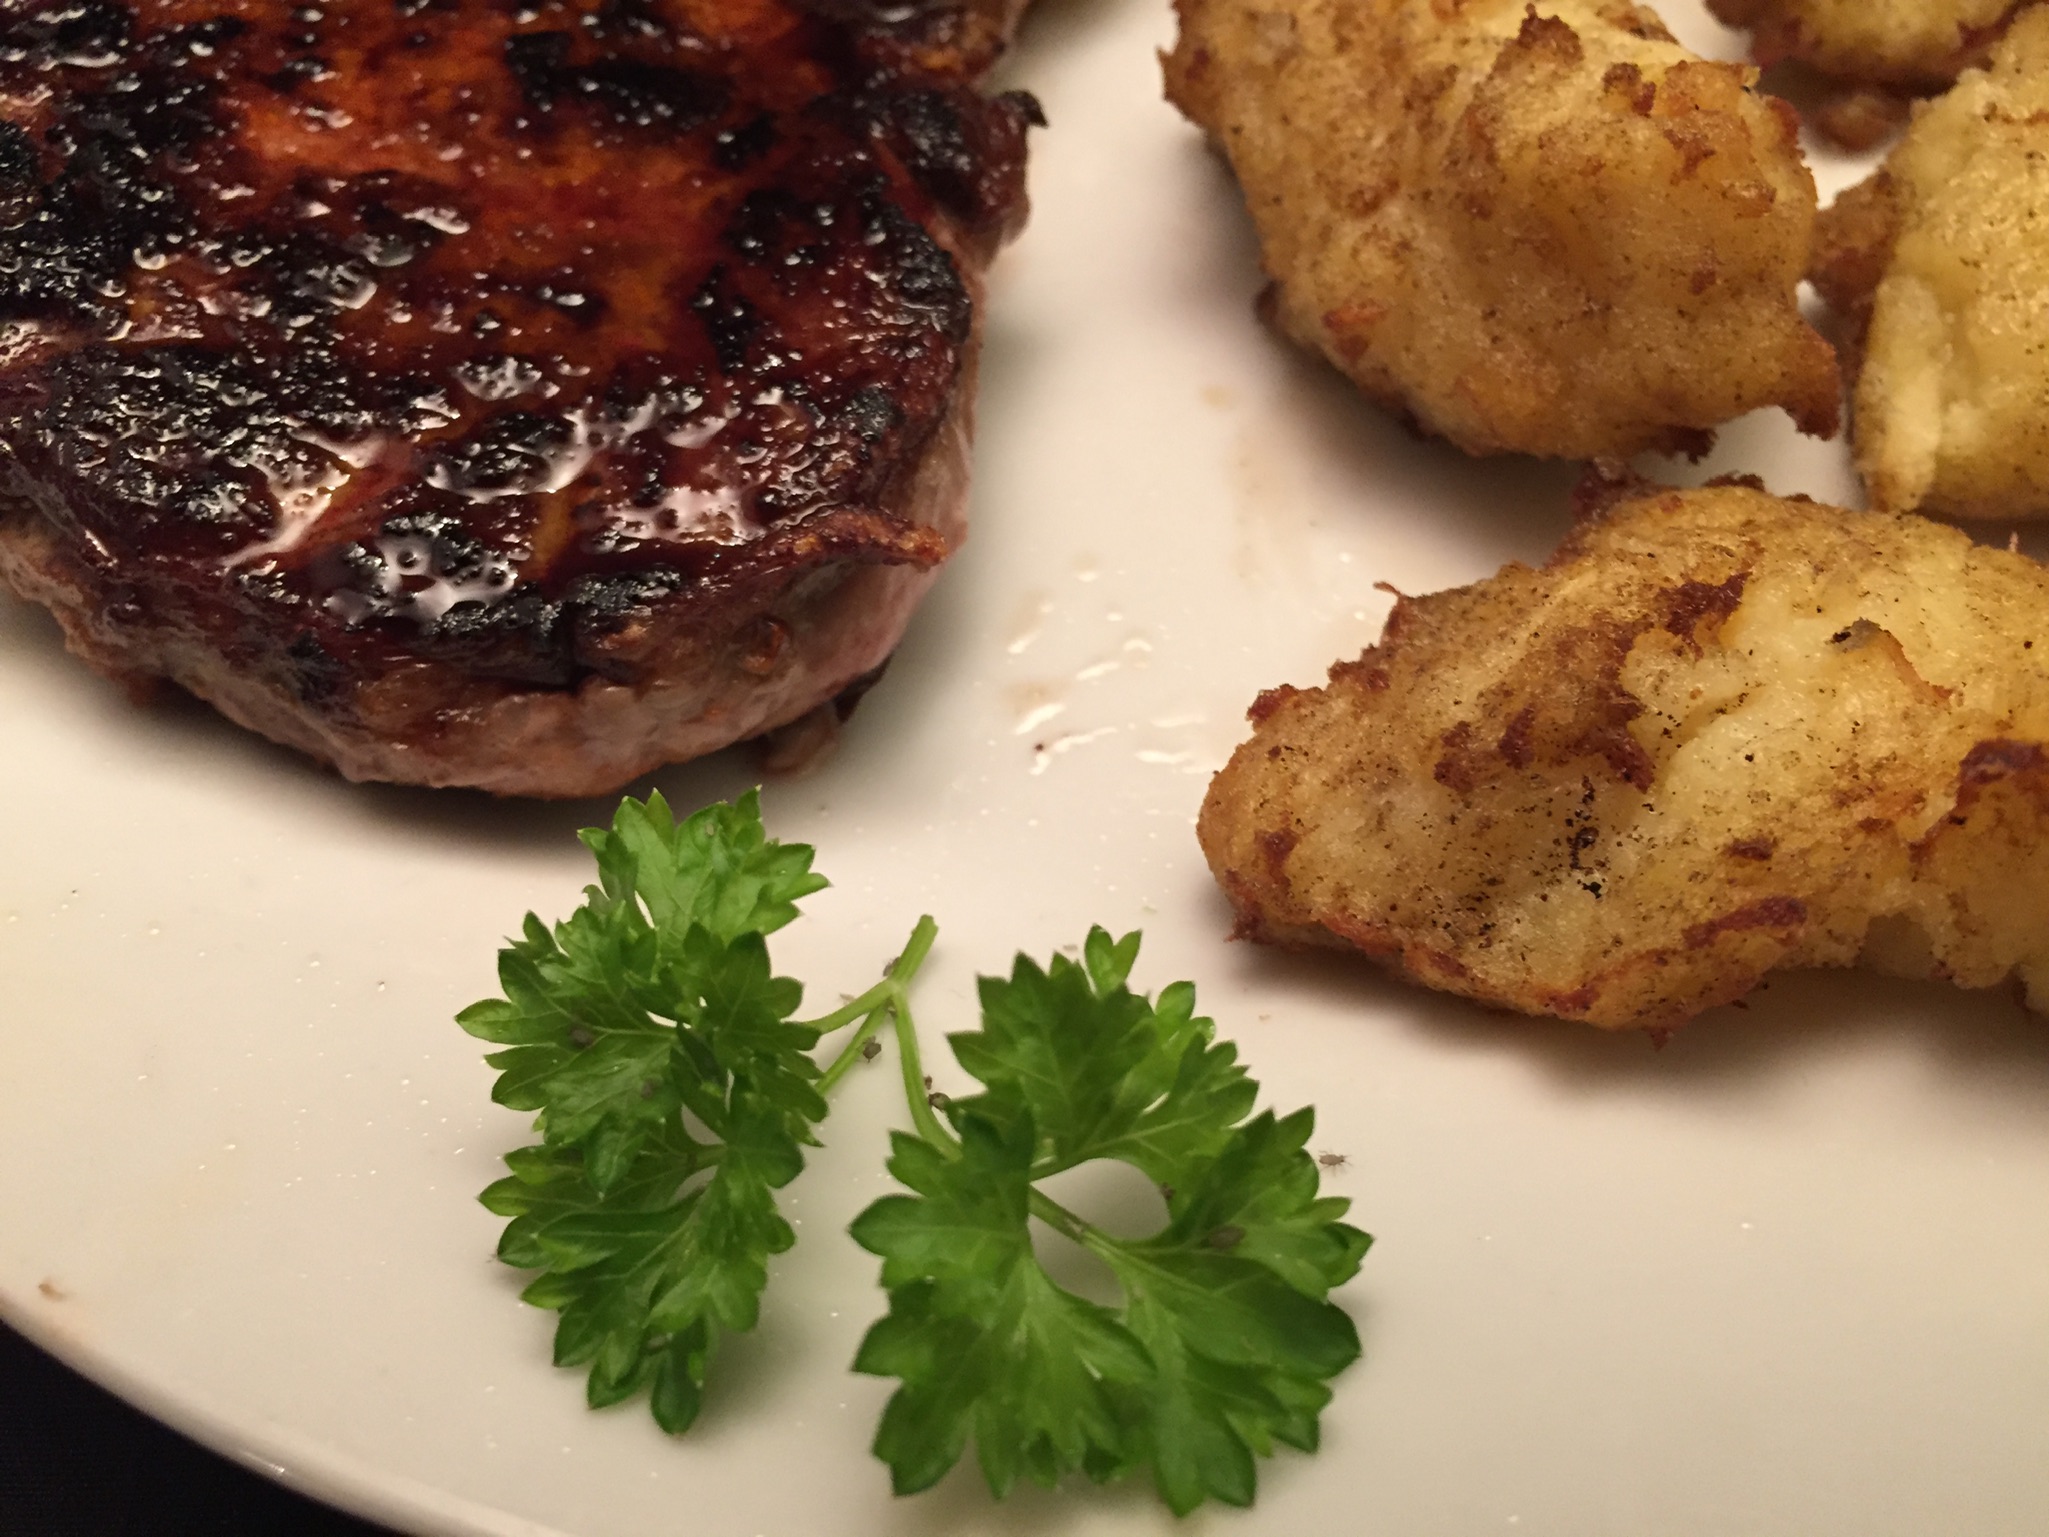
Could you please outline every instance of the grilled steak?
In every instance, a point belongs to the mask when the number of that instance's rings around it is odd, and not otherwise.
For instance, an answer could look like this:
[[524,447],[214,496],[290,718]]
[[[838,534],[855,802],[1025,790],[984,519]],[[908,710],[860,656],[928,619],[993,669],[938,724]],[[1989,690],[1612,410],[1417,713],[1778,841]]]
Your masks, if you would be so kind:
[[961,537],[982,269],[1023,217],[1022,161],[1031,99],[975,91],[1014,18],[1018,0],[417,0],[0,0],[0,580],[56,612],[74,652],[122,680],[173,679],[242,724],[329,761],[349,776],[552,796],[591,794],[801,716],[884,663],[935,570]]

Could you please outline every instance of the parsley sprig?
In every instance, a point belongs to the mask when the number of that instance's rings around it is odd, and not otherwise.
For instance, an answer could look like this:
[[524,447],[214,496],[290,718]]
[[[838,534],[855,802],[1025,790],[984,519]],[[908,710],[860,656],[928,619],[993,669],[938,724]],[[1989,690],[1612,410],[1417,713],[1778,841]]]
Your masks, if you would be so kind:
[[[775,1197],[800,1171],[833,1087],[892,1030],[914,1132],[894,1134],[889,1169],[906,1191],[876,1200],[852,1225],[854,1240],[881,1257],[890,1310],[863,1339],[854,1369],[899,1379],[874,1443],[900,1494],[928,1488],[960,1460],[970,1439],[993,1492],[1081,1473],[1102,1482],[1146,1470],[1177,1514],[1211,1499],[1243,1506],[1254,1498],[1256,1460],[1281,1443],[1313,1451],[1330,1379],[1359,1355],[1357,1330],[1328,1294],[1355,1272],[1371,1240],[1341,1220],[1348,1202],[1319,1195],[1309,1112],[1252,1114],[1258,1088],[1181,982],[1149,1000],[1127,984],[1141,941],[1092,929],[1078,959],[1016,960],[1009,977],[981,980],[982,1028],[949,1039],[980,1093],[955,1099],[927,1093],[908,989],[937,932],[925,917],[879,983],[827,1016],[800,1022],[801,985],[772,973],[766,941],[823,882],[806,847],[769,841],[754,794],[677,822],[660,796],[622,803],[611,828],[583,832],[600,872],[578,911],[552,927],[531,916],[499,958],[503,995],[463,1011],[462,1028],[497,1045],[495,1100],[534,1115],[541,1142],[508,1155],[509,1173],[481,1196],[507,1223],[500,1258],[538,1274],[522,1295],[558,1313],[556,1363],[588,1368],[588,1402],[606,1406],[645,1392],[659,1424],[680,1433],[696,1419],[717,1336],[755,1325],[770,1258],[795,1241]],[[1167,1194],[1167,1225],[1147,1239],[1115,1238],[1054,1201],[1039,1186],[1057,1173],[1104,1158],[1137,1166]],[[1108,1308],[1060,1287],[1034,1253],[1035,1219],[1098,1256],[1119,1282],[1123,1305]],[[823,1070],[810,1054],[824,1036],[853,1026],[853,1035]]]

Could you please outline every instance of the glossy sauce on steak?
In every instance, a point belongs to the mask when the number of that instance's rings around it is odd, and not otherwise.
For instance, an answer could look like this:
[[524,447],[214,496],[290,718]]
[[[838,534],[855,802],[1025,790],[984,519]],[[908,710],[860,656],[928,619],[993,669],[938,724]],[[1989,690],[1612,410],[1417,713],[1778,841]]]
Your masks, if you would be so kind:
[[372,0],[342,3],[0,2],[0,579],[57,612],[72,649],[117,678],[170,677],[245,724],[357,776],[555,796],[593,793],[806,714],[883,664],[932,574],[961,536],[982,268],[1023,217],[1023,139],[1035,105],[974,90],[1015,16],[1013,0],[888,7],[868,0]]

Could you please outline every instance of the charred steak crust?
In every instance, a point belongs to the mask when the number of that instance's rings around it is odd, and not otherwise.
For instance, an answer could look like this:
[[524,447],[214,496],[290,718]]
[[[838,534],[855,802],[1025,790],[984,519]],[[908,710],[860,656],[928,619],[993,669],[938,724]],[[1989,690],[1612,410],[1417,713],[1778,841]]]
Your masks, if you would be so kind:
[[1023,219],[1023,141],[1035,104],[973,89],[1015,17],[1010,2],[898,6],[867,0],[384,0],[290,6],[270,0],[0,0],[0,579],[57,612],[73,649],[116,677],[169,676],[242,722],[360,776],[556,795],[592,793],[803,714],[886,660],[919,593],[960,535],[982,268]]

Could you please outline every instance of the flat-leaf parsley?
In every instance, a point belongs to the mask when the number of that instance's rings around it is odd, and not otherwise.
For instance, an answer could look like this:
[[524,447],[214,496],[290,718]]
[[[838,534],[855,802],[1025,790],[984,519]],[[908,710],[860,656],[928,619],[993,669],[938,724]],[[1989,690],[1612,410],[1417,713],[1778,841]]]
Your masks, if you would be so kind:
[[[483,1204],[509,1220],[498,1251],[510,1265],[539,1272],[523,1296],[558,1313],[556,1363],[586,1368],[593,1407],[647,1392],[656,1421],[677,1433],[696,1419],[717,1335],[755,1325],[770,1258],[795,1240],[775,1197],[801,1170],[832,1087],[893,1028],[914,1132],[896,1134],[889,1169],[906,1191],[879,1199],[854,1221],[852,1237],[881,1258],[890,1311],[867,1332],[854,1368],[899,1379],[874,1443],[900,1494],[930,1487],[958,1461],[970,1440],[993,1492],[1082,1472],[1101,1482],[1146,1469],[1173,1510],[1253,1500],[1256,1460],[1281,1443],[1313,1451],[1330,1379],[1359,1355],[1357,1331],[1328,1293],[1354,1273],[1371,1240],[1341,1220],[1348,1202],[1319,1195],[1309,1112],[1251,1115],[1258,1089],[1181,982],[1150,1000],[1127,985],[1140,940],[1092,929],[1078,959],[1017,960],[1009,977],[981,980],[982,1029],[950,1037],[956,1057],[982,1090],[957,1100],[927,1093],[907,991],[937,932],[925,918],[879,984],[824,1018],[798,1022],[802,987],[772,972],[765,937],[796,917],[798,900],[823,886],[807,847],[768,840],[754,794],[676,822],[660,796],[622,802],[611,828],[584,832],[600,873],[577,912],[551,928],[532,916],[499,957],[503,995],[463,1011],[462,1028],[497,1045],[494,1099],[535,1115],[542,1142],[507,1155],[511,1173],[483,1192]],[[1167,1194],[1167,1225],[1147,1239],[1115,1238],[1050,1199],[1041,1182],[1100,1158],[1133,1164]],[[1035,1257],[1033,1218],[1093,1252],[1117,1278],[1122,1305],[1107,1308],[1061,1287]],[[858,1026],[828,1068],[810,1054],[827,1033]]]

